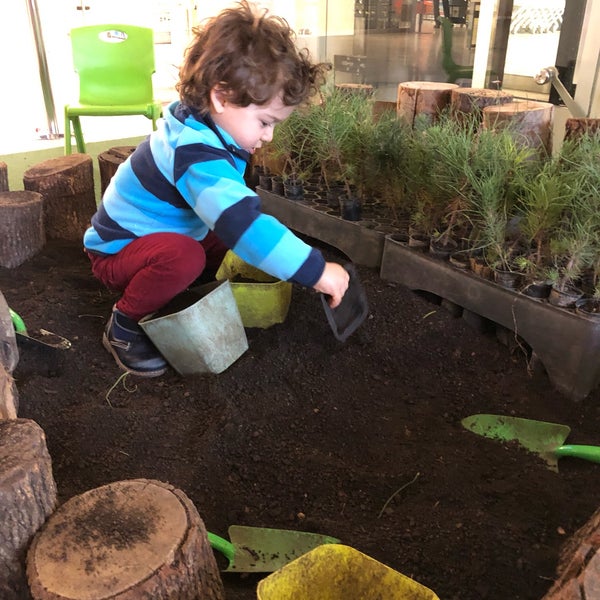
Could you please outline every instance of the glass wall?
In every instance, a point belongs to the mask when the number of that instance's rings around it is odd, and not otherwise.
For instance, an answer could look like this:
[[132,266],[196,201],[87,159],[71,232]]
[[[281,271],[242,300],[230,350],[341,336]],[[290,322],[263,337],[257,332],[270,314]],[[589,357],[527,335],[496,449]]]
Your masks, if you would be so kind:
[[[572,95],[585,93],[586,98],[579,102],[588,110],[598,105],[597,79],[600,39],[590,27],[593,18],[600,18],[598,3],[580,0],[264,0],[259,4],[286,18],[297,32],[299,45],[308,47],[315,59],[331,62],[335,67],[332,74],[336,82],[364,82],[375,86],[377,100],[395,102],[398,83],[405,81],[447,81],[448,73],[444,67],[444,35],[450,35],[452,61],[460,65],[473,66],[473,79],[458,84],[510,89],[516,96],[561,102],[552,84],[537,85],[533,78],[540,69],[556,65],[558,75]],[[77,94],[77,81],[71,67],[69,29],[80,24],[130,22],[153,27],[155,31],[157,67],[155,82],[157,95],[164,103],[174,99],[177,70],[194,25],[234,2],[223,0],[208,3],[188,0],[14,0],[5,4],[0,22],[0,51],[5,58],[2,64],[3,92],[0,96],[2,138],[0,152],[41,137],[48,132],[47,112],[40,75],[39,50],[36,46],[27,5],[37,3],[52,95],[61,129],[63,105]],[[90,139],[117,139],[147,132],[147,124],[143,117],[124,120],[117,131],[107,131],[101,119],[90,120]],[[436,15],[449,17],[454,23],[449,33],[436,25]],[[17,103],[24,118],[15,119],[12,115]]]

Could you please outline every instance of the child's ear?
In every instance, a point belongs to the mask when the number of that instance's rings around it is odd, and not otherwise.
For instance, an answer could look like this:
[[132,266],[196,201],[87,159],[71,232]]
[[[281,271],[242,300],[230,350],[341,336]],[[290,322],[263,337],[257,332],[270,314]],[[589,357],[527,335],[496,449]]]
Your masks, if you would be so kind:
[[223,113],[226,102],[226,95],[222,89],[218,87],[213,87],[210,92],[210,98],[212,107],[214,111],[218,114]]

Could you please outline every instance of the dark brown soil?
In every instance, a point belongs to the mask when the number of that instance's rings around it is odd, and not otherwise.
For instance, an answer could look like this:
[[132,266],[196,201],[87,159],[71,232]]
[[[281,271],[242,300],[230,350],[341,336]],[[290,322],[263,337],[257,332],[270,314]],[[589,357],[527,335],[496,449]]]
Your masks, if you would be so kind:
[[[561,459],[559,474],[550,471],[540,459],[512,445],[481,438],[461,428],[461,418],[479,412],[508,414],[569,424],[571,443],[600,443],[600,393],[596,391],[580,404],[566,399],[553,389],[544,374],[529,376],[523,352],[501,345],[494,334],[478,332],[439,305],[398,285],[381,280],[375,270],[358,267],[371,306],[368,320],[344,344],[334,338],[317,293],[296,287],[286,322],[264,330],[247,329],[250,349],[222,375],[183,377],[171,371],[159,379],[119,378],[120,372],[101,344],[102,329],[115,298],[94,279],[80,245],[54,241],[31,261],[13,270],[0,269],[0,289],[11,307],[24,318],[33,336],[42,327],[71,340],[60,371],[48,377],[47,356],[33,348],[23,348],[16,377],[20,398],[20,417],[33,419],[44,428],[61,501],[109,482],[134,478],[156,479],[177,486],[191,498],[209,530],[226,537],[228,524],[307,530],[329,534],[434,590],[442,600],[541,599],[552,584],[561,546],[597,510],[600,466],[575,459]],[[260,575],[223,574],[229,600],[254,599]]]

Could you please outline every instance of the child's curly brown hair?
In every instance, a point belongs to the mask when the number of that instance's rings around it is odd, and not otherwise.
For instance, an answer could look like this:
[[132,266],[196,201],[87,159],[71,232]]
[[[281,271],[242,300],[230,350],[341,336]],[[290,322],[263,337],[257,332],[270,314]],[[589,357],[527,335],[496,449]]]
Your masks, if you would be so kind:
[[195,37],[191,45],[187,48],[176,87],[182,102],[202,113],[208,112],[210,104],[210,91],[216,87],[230,103],[243,107],[253,104],[264,105],[280,94],[284,105],[296,106],[305,102],[323,85],[328,65],[324,63],[312,64],[307,49],[299,50],[295,44],[295,35],[286,20],[280,17],[268,14],[246,0],[242,0],[233,8],[228,8],[193,29]]

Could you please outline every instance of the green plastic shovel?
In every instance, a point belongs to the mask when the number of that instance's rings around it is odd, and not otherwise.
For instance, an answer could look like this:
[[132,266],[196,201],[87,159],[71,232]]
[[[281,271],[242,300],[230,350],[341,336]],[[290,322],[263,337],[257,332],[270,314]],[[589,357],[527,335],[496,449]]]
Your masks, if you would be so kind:
[[295,559],[322,544],[335,544],[341,541],[337,539],[326,535],[300,531],[233,525],[228,528],[229,541],[213,533],[207,533],[211,547],[224,555],[229,561],[228,567],[222,571],[231,572],[273,572]]
[[550,469],[558,472],[558,458],[563,457],[575,457],[594,462],[600,463],[600,447],[585,445],[563,445],[571,430],[569,426],[558,424],[522,418],[488,414],[477,414],[464,418],[461,422],[464,427],[474,433],[490,438],[505,441],[515,441],[528,450],[541,456],[547,463]]

